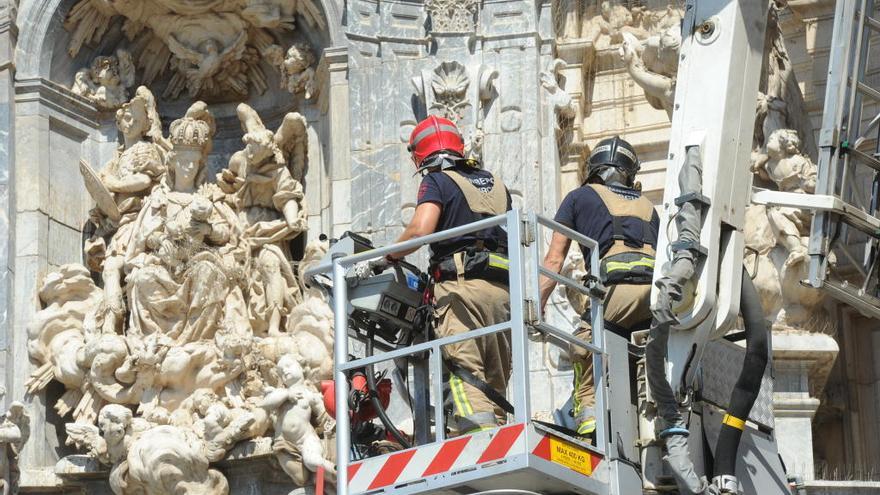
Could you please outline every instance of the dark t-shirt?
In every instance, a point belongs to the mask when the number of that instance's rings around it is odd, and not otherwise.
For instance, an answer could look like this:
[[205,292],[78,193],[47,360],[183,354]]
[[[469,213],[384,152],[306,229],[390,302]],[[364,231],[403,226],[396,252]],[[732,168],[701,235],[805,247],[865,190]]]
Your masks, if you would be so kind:
[[[604,255],[613,244],[613,221],[608,209],[599,196],[591,187],[585,185],[570,192],[563,200],[555,217],[556,221],[598,242],[600,250],[600,256]],[[624,217],[621,223],[625,234],[629,238],[636,240],[644,239],[643,232],[644,223],[638,219],[630,217]],[[612,186],[608,188],[623,199],[634,200],[640,197],[640,191],[624,187]],[[659,215],[654,210],[650,223],[654,231],[654,242],[650,245],[656,249],[656,233],[659,229]],[[589,266],[590,249],[581,246],[585,259]]]
[[[488,216],[471,211],[461,190],[453,180],[441,172],[437,171],[426,174],[422,180],[418,194],[418,204],[432,202],[441,206],[441,213],[436,231],[439,232],[480,220]],[[506,248],[506,232],[500,227],[495,227],[429,245],[432,252],[432,261],[437,261],[445,257],[474,245],[476,240],[483,239],[488,249]],[[468,179],[477,187],[486,191],[491,191],[495,184],[494,176],[487,171],[471,167],[457,167],[452,170]],[[507,210],[511,210],[511,199],[508,191],[507,196]]]

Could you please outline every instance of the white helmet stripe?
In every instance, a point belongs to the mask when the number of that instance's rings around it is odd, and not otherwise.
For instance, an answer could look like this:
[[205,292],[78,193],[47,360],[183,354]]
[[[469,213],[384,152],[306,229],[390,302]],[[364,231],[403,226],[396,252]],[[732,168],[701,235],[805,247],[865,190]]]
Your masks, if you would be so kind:
[[417,135],[415,137],[410,145],[410,146],[415,147],[420,141],[437,132],[451,132],[461,137],[459,131],[455,127],[445,124],[439,124],[439,130],[433,126],[425,129]]

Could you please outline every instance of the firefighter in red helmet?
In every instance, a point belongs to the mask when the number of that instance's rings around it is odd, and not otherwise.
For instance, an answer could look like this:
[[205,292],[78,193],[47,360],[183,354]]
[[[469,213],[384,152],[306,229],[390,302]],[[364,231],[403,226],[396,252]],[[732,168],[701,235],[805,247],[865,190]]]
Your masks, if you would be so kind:
[[[398,242],[453,228],[504,213],[512,207],[508,190],[499,178],[480,168],[480,163],[465,158],[463,139],[455,124],[444,118],[430,116],[415,127],[410,138],[409,147],[417,172],[423,174],[414,215]],[[435,298],[436,336],[440,338],[494,325],[509,320],[508,267],[506,237],[501,227],[496,227],[431,244],[430,268],[435,280],[433,289]],[[504,396],[510,374],[510,346],[508,333],[497,333],[489,336],[457,343],[443,348],[449,375],[448,383],[458,435],[502,425],[510,408]],[[390,261],[399,259],[413,251],[392,253]]]

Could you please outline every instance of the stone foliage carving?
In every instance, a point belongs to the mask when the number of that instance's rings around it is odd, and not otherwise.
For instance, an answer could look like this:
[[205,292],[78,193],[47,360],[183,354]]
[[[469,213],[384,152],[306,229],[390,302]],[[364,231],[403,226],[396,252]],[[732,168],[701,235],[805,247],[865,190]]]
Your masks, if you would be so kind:
[[[317,384],[332,377],[333,316],[323,293],[305,287],[287,244],[306,230],[302,182],[307,152],[307,121],[297,113],[287,114],[276,131],[267,130],[253,108],[243,104],[237,108],[244,133],[242,148],[212,182],[205,173],[216,125],[207,104],[198,101],[169,126],[170,136],[163,136],[151,92],[143,87],[117,111],[117,122],[123,141],[115,157],[98,174],[87,164],[81,165],[85,181],[97,204],[91,215],[94,233],[85,245],[89,265],[69,264],[46,276],[38,294],[42,306],[28,328],[28,350],[36,367],[26,385],[31,394],[57,380],[67,389],[54,406],[60,415],[74,419],[67,426],[68,441],[111,468],[110,484],[117,495],[194,493],[220,495],[230,491],[224,476],[209,464],[222,460],[239,441],[272,435],[282,468],[301,484],[321,465],[332,481],[333,450],[324,446],[332,439],[334,425],[324,412]],[[327,250],[326,243],[308,246],[304,264],[316,262]],[[92,272],[100,273],[103,288],[95,284]]]
[[101,110],[116,110],[129,99],[128,89],[134,85],[135,79],[135,68],[130,54],[127,50],[118,49],[115,55],[95,57],[90,67],[79,70],[76,74],[71,91],[90,100]]
[[676,76],[678,68],[679,53],[682,39],[680,29],[677,25],[669,28],[658,34],[652,35],[643,41],[638,39],[632,32],[623,32],[621,36],[623,40],[619,48],[619,53],[631,78],[644,90],[646,99],[652,107],[665,110],[671,121],[675,92]]
[[447,32],[451,33],[472,32],[475,28],[475,17],[480,4],[479,0],[426,0],[425,5],[430,17],[433,32]]
[[[10,404],[9,408],[2,416],[0,423],[0,494],[9,495],[18,492],[18,481],[19,477],[18,458],[22,448],[29,438],[30,434],[30,419],[25,411],[24,406],[21,402],[15,401]],[[5,390],[0,386],[0,400],[5,394]]]
[[[117,18],[122,18],[122,30],[127,38],[143,84],[150,85],[161,78],[167,81],[163,96],[174,99],[185,93],[191,97],[216,100],[247,97],[250,91],[261,93],[267,89],[267,77],[260,64],[265,52],[284,33],[294,30],[297,14],[315,28],[323,30],[326,26],[313,0],[290,2],[279,0],[210,0],[194,2],[186,0],[79,0],[69,12],[65,25],[71,33],[69,53],[75,57],[86,43],[101,41]],[[306,69],[297,68],[304,60],[276,65],[287,80],[292,72],[303,73]]]

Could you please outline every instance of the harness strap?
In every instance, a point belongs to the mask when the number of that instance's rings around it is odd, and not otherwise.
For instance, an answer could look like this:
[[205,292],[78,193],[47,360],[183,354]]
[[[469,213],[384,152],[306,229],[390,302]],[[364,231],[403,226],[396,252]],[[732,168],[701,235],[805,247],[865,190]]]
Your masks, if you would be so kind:
[[476,377],[472,373],[453,362],[449,360],[444,360],[450,372],[462,379],[465,382],[481,391],[488,399],[500,407],[506,412],[510,414],[514,414],[514,407],[507,401],[505,397],[484,381]]
[[494,184],[491,190],[485,192],[481,190],[460,173],[454,170],[443,170],[442,173],[449,177],[459,188],[464,196],[470,210],[479,214],[494,216],[502,214],[507,211],[507,189],[501,179],[493,176]]

